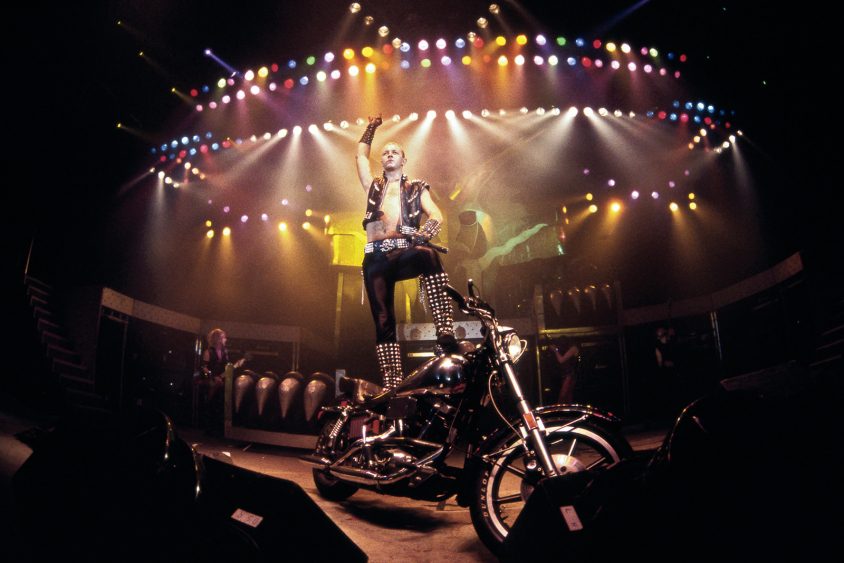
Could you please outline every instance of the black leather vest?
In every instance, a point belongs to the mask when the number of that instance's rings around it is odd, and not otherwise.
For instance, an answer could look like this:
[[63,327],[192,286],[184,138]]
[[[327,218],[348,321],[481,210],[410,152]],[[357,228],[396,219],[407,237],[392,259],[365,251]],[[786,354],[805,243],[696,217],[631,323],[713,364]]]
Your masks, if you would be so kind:
[[[401,204],[401,215],[402,225],[410,226],[419,229],[422,209],[421,202],[422,189],[430,189],[430,185],[420,178],[409,181],[406,175],[402,175],[400,184]],[[374,178],[368,192],[366,212],[362,224],[364,230],[368,223],[379,219],[381,213],[380,209],[385,195],[387,182],[386,177],[382,176]]]

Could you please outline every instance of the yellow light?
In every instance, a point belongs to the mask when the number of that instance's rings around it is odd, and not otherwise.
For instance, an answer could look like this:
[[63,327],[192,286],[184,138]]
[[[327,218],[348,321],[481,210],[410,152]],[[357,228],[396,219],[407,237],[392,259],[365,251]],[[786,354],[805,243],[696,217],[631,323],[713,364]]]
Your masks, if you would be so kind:
[[468,55],[464,55],[461,60],[463,64],[467,66],[471,64],[472,60],[470,56]]
[[326,214],[324,217],[324,221],[326,224],[330,223],[331,218],[329,214]]
[[268,68],[264,66],[265,67],[260,67],[258,71],[258,76],[262,78],[264,78],[268,76],[269,72]]
[[371,57],[373,54],[373,48],[369,46],[365,46],[361,51],[362,56],[366,57],[367,58]]
[[427,68],[431,66],[431,62],[430,59],[426,58],[425,58],[420,63],[422,67]]
[[376,66],[374,63],[370,62],[365,67],[365,72],[369,74],[373,74],[376,70]]
[[516,40],[517,44],[521,45],[525,45],[527,43],[527,39],[526,35],[522,34],[521,34],[516,37]]
[[508,60],[506,56],[502,55],[498,58],[498,62],[499,66],[505,66],[508,64]]
[[598,209],[597,205],[593,204],[591,205],[590,205],[588,209],[590,213],[595,213],[599,210]]
[[343,52],[343,57],[348,60],[350,60],[355,57],[355,52],[354,50],[350,48],[346,48]]
[[224,228],[222,232],[223,236],[229,236],[231,235],[231,231],[230,227],[224,227]]
[[613,213],[616,213],[620,212],[621,208],[621,204],[618,202],[613,202],[610,207],[610,208]]
[[613,42],[610,42],[606,43],[606,50],[611,53],[616,51],[617,48],[615,43]]
[[213,229],[209,229],[206,234],[206,237],[210,239],[214,237],[215,234]]
[[306,209],[305,213],[306,217],[310,217],[314,214],[313,213],[312,209]]
[[565,214],[567,214],[567,206],[563,206],[562,208],[562,212]]
[[502,36],[497,36],[495,40],[496,44],[500,46],[505,46],[506,44],[506,39]]
[[278,228],[280,232],[286,232],[287,230],[287,225],[285,222],[281,222],[278,224]]
[[311,227],[311,226],[310,222],[307,222],[307,221],[302,224],[302,228],[305,230],[309,230]]
[[592,201],[594,197],[592,193],[587,193],[586,196],[586,200],[588,201]]
[[694,200],[696,196],[695,193],[692,192],[688,194],[688,199],[690,200]]
[[220,78],[217,82],[217,87],[220,88],[224,88],[226,85],[226,79],[224,78]]
[[205,225],[207,227],[211,227],[213,223],[212,222],[211,220],[206,220]]
[[697,204],[693,201],[689,203],[689,208],[693,210],[694,210],[697,208]]
[[673,212],[674,212],[678,211],[679,207],[676,202],[671,202],[669,205],[669,209]]

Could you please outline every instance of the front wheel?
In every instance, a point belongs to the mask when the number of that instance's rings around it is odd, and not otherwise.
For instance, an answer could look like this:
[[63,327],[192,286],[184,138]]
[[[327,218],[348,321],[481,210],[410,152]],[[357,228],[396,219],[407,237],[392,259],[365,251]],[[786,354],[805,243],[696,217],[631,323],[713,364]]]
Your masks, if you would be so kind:
[[[314,482],[319,493],[323,498],[333,501],[342,501],[353,495],[359,489],[355,485],[341,481],[329,474],[326,470],[316,468],[312,470]],[[333,417],[324,424],[317,442],[316,454],[333,460],[349,446],[347,422],[333,441],[330,435],[338,419]]]
[[[473,487],[473,499],[469,509],[473,524],[482,542],[497,556],[503,556],[503,543],[533,490],[536,479],[531,478],[525,466],[525,451],[519,439],[511,433],[490,445],[488,463],[481,463]],[[559,417],[543,421],[546,427],[546,440],[549,452],[561,475],[608,466],[632,454],[632,449],[623,436],[597,424],[579,422],[574,425],[566,425],[572,419]]]

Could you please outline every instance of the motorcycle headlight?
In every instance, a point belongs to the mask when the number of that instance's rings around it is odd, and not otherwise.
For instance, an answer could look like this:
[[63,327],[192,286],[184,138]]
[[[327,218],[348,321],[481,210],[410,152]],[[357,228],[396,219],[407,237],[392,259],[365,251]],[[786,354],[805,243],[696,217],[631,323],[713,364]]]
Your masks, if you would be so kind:
[[521,340],[515,332],[511,332],[504,336],[504,344],[507,355],[514,364],[518,362],[527,347],[527,343],[525,340]]

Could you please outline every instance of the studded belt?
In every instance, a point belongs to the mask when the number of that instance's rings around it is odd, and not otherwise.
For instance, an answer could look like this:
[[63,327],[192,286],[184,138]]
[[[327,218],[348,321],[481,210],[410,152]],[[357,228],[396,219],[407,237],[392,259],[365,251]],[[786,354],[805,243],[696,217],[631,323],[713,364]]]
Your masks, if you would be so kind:
[[386,253],[397,248],[409,248],[411,245],[407,239],[401,238],[389,238],[367,243],[364,248],[365,255],[374,252],[382,252]]

